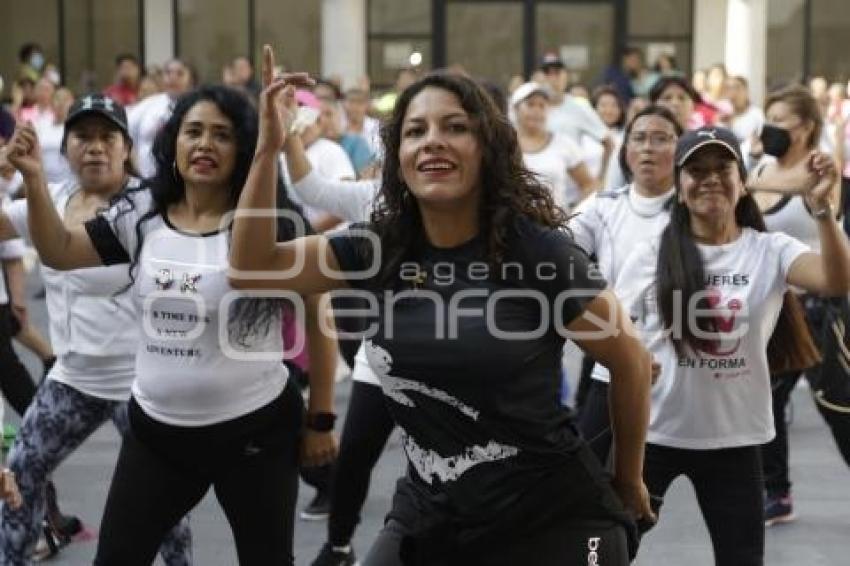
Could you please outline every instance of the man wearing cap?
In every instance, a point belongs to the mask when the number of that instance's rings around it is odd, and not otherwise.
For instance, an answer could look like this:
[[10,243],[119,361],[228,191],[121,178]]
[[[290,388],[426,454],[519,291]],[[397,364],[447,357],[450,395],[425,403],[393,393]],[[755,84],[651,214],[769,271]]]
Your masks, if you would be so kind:
[[551,91],[550,108],[547,119],[547,128],[554,133],[565,135],[581,147],[583,137],[588,136],[603,145],[602,170],[606,170],[606,166],[614,148],[615,142],[603,121],[589,105],[578,101],[572,96],[566,93],[569,76],[563,62],[556,53],[550,52],[545,54],[541,60],[540,68]]

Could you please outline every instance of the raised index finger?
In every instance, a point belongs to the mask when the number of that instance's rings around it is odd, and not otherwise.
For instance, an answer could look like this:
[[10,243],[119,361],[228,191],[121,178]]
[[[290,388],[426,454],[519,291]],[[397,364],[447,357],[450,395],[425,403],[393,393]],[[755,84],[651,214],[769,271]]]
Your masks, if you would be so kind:
[[265,44],[263,51],[262,76],[263,87],[266,88],[272,83],[274,76],[274,53],[272,48],[269,44]]

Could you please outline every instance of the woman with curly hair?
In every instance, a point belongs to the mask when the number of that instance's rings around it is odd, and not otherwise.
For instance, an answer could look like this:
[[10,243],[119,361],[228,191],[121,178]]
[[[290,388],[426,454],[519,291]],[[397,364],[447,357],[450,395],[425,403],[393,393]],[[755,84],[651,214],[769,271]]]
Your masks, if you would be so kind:
[[[33,241],[45,265],[57,270],[129,263],[130,290],[140,327],[134,379],[129,406],[130,433],[124,438],[106,504],[95,563],[104,566],[150,565],[163,535],[213,488],[233,530],[239,562],[244,565],[293,564],[294,507],[297,494],[299,448],[307,464],[325,464],[335,451],[332,433],[333,365],[322,371],[316,365],[337,355],[332,339],[310,341],[312,365],[309,415],[304,419],[302,399],[282,360],[281,298],[247,297],[232,290],[227,279],[228,221],[245,183],[257,141],[257,113],[244,95],[226,87],[205,87],[181,97],[152,148],[158,168],[148,187],[125,191],[109,209],[84,223],[66,227],[59,217],[37,169],[38,142],[29,131],[16,138],[10,158],[28,179],[28,219]],[[276,236],[294,237],[302,220],[291,213],[275,227]],[[319,298],[307,297],[307,328],[318,327]]]
[[[266,47],[259,143],[234,224],[231,252],[231,283],[240,288],[285,289],[306,294],[350,287],[373,299],[375,316],[365,345],[369,363],[379,376],[389,411],[401,430],[409,464],[406,476],[400,479],[387,522],[364,563],[369,566],[409,564],[533,564],[537,566],[586,562],[591,558],[605,564],[629,564],[634,518],[651,519],[647,493],[640,479],[652,364],[612,295],[564,229],[564,214],[554,206],[550,192],[523,167],[521,151],[510,125],[483,90],[469,78],[431,73],[402,92],[384,134],[386,153],[379,203],[368,224],[331,237],[312,236],[278,244],[268,210],[275,208],[276,160],[285,139],[295,95],[285,80],[272,81],[273,53]],[[579,437],[559,401],[561,350],[570,331],[578,344],[613,371],[611,390],[617,450],[613,486]],[[605,333],[583,313],[609,321]]]

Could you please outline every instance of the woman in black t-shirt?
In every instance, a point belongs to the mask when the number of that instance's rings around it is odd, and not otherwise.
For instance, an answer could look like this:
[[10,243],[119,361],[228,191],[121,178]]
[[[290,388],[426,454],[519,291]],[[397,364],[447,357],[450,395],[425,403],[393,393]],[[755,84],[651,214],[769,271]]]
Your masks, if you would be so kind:
[[[634,545],[626,546],[634,518],[652,519],[641,474],[650,382],[650,358],[632,332],[615,298],[564,229],[564,212],[554,207],[550,193],[525,169],[514,132],[481,88],[468,78],[439,74],[429,75],[402,92],[384,136],[386,153],[379,206],[368,225],[330,238],[318,235],[276,245],[270,209],[275,206],[276,161],[292,113],[294,92],[284,79],[272,79],[273,54],[265,48],[259,143],[233,226],[231,285],[253,289],[288,289],[304,294],[349,287],[372,300],[373,319],[365,341],[369,362],[379,376],[390,412],[401,429],[410,468],[399,482],[387,524],[364,563],[370,566],[405,564],[627,564]],[[617,451],[613,487],[571,425],[569,413],[558,404],[561,351],[568,331],[577,343],[612,371],[611,395]]]

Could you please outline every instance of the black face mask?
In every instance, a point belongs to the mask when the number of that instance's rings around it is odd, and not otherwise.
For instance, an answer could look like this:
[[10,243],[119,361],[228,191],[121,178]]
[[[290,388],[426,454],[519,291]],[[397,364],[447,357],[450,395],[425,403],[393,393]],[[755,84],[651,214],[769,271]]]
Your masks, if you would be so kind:
[[785,155],[788,151],[791,145],[791,139],[789,131],[783,128],[768,124],[764,124],[760,137],[763,147],[764,153],[779,158]]

